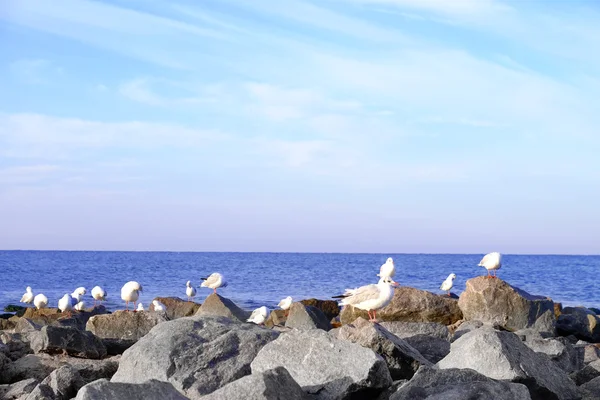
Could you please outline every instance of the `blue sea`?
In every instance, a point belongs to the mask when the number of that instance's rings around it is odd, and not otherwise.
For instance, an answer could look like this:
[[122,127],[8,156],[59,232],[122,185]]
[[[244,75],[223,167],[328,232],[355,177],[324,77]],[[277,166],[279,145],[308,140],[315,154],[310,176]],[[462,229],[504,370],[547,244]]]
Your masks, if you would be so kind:
[[[340,293],[345,289],[377,282],[379,269],[388,257],[393,257],[396,265],[395,280],[402,285],[442,293],[438,288],[449,273],[457,274],[453,291],[458,294],[465,289],[465,281],[473,277],[486,274],[485,269],[476,266],[484,254],[458,255],[428,254],[238,253],[152,252],[42,251],[0,251],[0,310],[8,304],[17,304],[27,286],[31,286],[34,294],[43,293],[49,298],[49,306],[56,307],[59,298],[80,286],[87,287],[86,304],[92,304],[91,290],[96,284],[108,291],[107,307],[112,310],[125,308],[120,298],[120,289],[126,281],[135,280],[143,285],[144,290],[140,297],[145,306],[156,296],[174,296],[185,298],[185,286],[187,279],[199,287],[202,278],[213,272],[220,272],[226,276],[229,286],[218,290],[222,295],[231,299],[243,308],[252,309],[264,304],[272,308],[284,297],[290,295],[297,300],[314,297],[324,299]],[[600,256],[542,255],[503,255],[503,267],[497,274],[504,280],[533,294],[548,296],[564,305],[600,306],[600,288],[597,279],[600,268]],[[198,287],[196,301],[202,302],[213,290]]]

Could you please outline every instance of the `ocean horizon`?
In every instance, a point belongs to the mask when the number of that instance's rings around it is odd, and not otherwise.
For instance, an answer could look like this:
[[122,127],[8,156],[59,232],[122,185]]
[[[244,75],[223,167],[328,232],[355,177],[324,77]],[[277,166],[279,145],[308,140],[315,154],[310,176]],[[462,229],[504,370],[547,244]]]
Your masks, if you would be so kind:
[[[185,299],[185,283],[189,279],[199,292],[194,301],[202,302],[213,290],[199,287],[201,279],[213,272],[223,272],[229,285],[219,290],[220,294],[234,301],[243,308],[250,309],[263,305],[274,308],[280,299],[290,295],[296,300],[311,298],[328,299],[346,289],[377,282],[379,267],[391,256],[396,264],[395,280],[403,286],[409,286],[441,294],[440,284],[451,272],[457,275],[452,291],[458,295],[464,290],[466,280],[486,273],[485,269],[477,266],[483,254],[421,253],[361,253],[253,252],[160,251],[56,250],[0,250],[0,307],[18,303],[27,286],[31,286],[34,294],[43,293],[49,298],[49,307],[56,307],[59,298],[80,286],[86,287],[88,292],[85,298],[87,306],[93,305],[90,291],[96,284],[108,291],[107,307],[113,311],[125,307],[119,296],[122,285],[131,279],[140,282],[145,289],[139,298],[146,308],[154,297],[176,296]],[[503,254],[503,266],[497,273],[501,279],[532,294],[546,296],[564,305],[600,307],[600,293],[595,288],[594,276],[600,269],[600,255],[540,254]]]

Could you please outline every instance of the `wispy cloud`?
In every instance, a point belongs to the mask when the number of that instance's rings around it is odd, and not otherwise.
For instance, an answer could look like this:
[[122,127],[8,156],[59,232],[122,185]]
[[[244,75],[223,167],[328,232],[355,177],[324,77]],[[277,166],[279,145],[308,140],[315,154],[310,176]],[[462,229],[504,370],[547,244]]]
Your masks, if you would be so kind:
[[45,59],[23,59],[12,62],[10,65],[9,69],[12,75],[22,82],[28,84],[46,84],[54,82],[57,77],[63,74],[63,69],[55,65],[50,61]]

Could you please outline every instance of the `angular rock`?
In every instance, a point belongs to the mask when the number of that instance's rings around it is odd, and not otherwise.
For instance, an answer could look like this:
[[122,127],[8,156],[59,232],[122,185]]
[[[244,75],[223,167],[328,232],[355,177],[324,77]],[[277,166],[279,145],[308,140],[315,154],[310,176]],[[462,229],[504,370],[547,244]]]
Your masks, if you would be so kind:
[[584,364],[588,364],[592,362],[600,359],[600,345],[598,344],[580,344],[576,347],[580,347],[583,348],[584,352]]
[[270,400],[274,399],[297,400],[305,400],[305,395],[301,387],[293,379],[287,370],[281,366],[277,368],[260,373],[248,375],[228,384],[206,396],[202,397],[202,400]]
[[498,381],[489,378],[470,369],[445,369],[441,370],[423,366],[417,372],[409,382],[398,389],[395,393],[390,396],[390,400],[416,400],[433,399],[456,400],[486,400],[490,399],[499,400],[531,400],[527,387],[521,384]]
[[584,395],[584,400],[599,400],[600,398],[600,377],[597,377],[586,383],[581,386],[582,389],[588,393],[585,397]]
[[28,340],[25,336],[27,335],[13,334],[5,332],[0,332],[0,341],[5,347],[4,353],[13,361],[17,360],[21,358],[25,355],[33,352],[28,344]]
[[387,321],[379,324],[391,333],[400,338],[407,338],[419,335],[426,335],[448,340],[450,336],[448,328],[446,326],[439,323],[431,322],[415,322]]
[[460,296],[458,304],[466,320],[477,320],[487,324],[496,325],[510,331],[514,331],[525,328],[531,328],[537,331],[555,333],[554,303],[546,297],[532,295],[499,279],[489,279],[483,276],[467,280],[466,289]]
[[425,335],[416,335],[404,339],[408,344],[419,352],[425,359],[434,364],[438,362],[450,353],[451,343],[448,340],[433,336]]
[[115,400],[119,399],[136,400],[187,400],[187,398],[179,393],[170,383],[152,379],[138,384],[109,382],[108,380],[101,379],[84,386],[77,394],[74,400]]
[[9,385],[0,385],[0,398],[4,400],[13,400],[22,399],[26,397],[37,386],[39,381],[33,378],[29,378]]
[[[398,321],[421,322],[437,322],[445,325],[449,325],[463,318],[462,313],[458,306],[457,301],[446,296],[442,296],[426,291],[410,287],[403,287],[395,288],[395,292],[391,302],[385,307],[377,311],[377,319],[380,321]],[[352,323],[358,317],[368,318],[367,312],[350,306],[344,306],[340,314],[340,320],[342,324]]]
[[556,366],[546,355],[537,353],[530,349],[514,333],[503,331],[497,331],[489,327],[482,327],[464,335],[451,344],[451,352],[437,364],[441,369],[456,368],[470,368],[493,379],[506,380],[524,384],[529,388],[532,399],[578,399],[576,386],[561,369]]
[[37,331],[41,330],[41,329],[43,325],[38,324],[27,318],[24,317],[20,318],[16,321],[14,329],[14,333],[23,334],[29,333],[30,332]]
[[563,338],[550,338],[546,339],[538,338],[532,338],[524,342],[527,346],[536,352],[547,354],[555,364],[564,371],[568,373],[577,371],[583,368],[583,349],[575,348],[570,342]]
[[311,306],[316,308],[322,311],[326,316],[328,320],[331,320],[339,315],[340,311],[340,308],[337,301],[331,300],[321,300],[314,298],[309,298],[311,299],[306,299],[299,301],[306,306]]
[[84,359],[70,360],[69,365],[76,369],[86,384],[99,379],[111,379],[118,369],[120,356],[116,356],[99,360],[86,360]]
[[[187,301],[177,297],[158,297],[154,299],[160,302],[165,305],[167,318],[171,320],[183,317],[192,316],[197,312],[201,305],[195,302]],[[149,307],[150,311],[154,311],[154,305],[151,303]]]
[[17,322],[12,319],[4,318],[0,318],[0,331],[5,330],[13,330]]
[[34,389],[25,400],[68,400],[74,398],[76,395],[78,390],[86,384],[76,369],[70,366],[66,365],[55,370],[38,385]]
[[555,319],[559,319],[558,318],[562,312],[562,304],[560,303],[554,303],[554,307]]
[[318,329],[328,331],[332,328],[329,320],[321,310],[311,306],[306,306],[303,304],[296,302],[291,305],[285,325],[287,327],[301,330]]
[[85,311],[73,311],[72,316],[69,317],[55,308],[46,308],[38,310],[34,308],[28,308],[23,316],[38,325],[68,326],[83,330],[84,330],[87,322],[92,316],[97,315],[107,314],[108,312],[104,306],[100,305]]
[[359,318],[351,324],[344,325],[340,328],[336,329],[330,333],[338,339],[352,342],[371,349],[382,357],[387,364],[392,380],[406,379],[410,379],[421,365],[426,365],[431,366],[432,364],[427,360],[415,349],[404,340],[397,337],[378,324],[374,324],[362,318]]
[[155,379],[171,382],[176,389],[193,399],[198,398],[250,373],[250,363],[263,346],[278,337],[278,333],[254,324],[243,324],[224,317],[204,316],[196,316],[177,319],[158,325],[123,354],[119,363],[119,367],[111,382],[141,383],[148,379]]
[[575,382],[576,385],[581,385],[595,378],[600,376],[600,360],[591,363],[586,366],[582,369],[570,375],[571,379]]
[[579,339],[595,343],[600,343],[600,319],[595,313],[588,309],[583,307],[565,307],[562,312],[557,321],[557,332],[562,336],[573,335]]
[[324,331],[316,329],[307,331],[294,330],[282,335],[276,340],[264,346],[251,364],[252,373],[261,373],[281,366],[287,369],[294,380],[307,392],[313,395],[315,399],[336,399],[355,398],[371,398],[393,383],[385,361],[378,355],[371,350],[354,343],[336,339]]
[[30,336],[30,343],[31,347],[35,353],[62,354],[68,354],[72,356],[93,359],[99,359],[104,357],[108,354],[102,341],[90,332],[81,331],[75,328],[69,327],[44,326],[41,330],[34,335]]
[[456,328],[450,339],[451,342],[455,341],[463,335],[471,331],[479,328],[485,325],[481,321],[475,320],[471,320],[473,321],[465,321]]
[[27,355],[11,363],[3,372],[0,376],[3,380],[1,383],[12,383],[31,378],[41,381],[47,377],[51,372],[61,366],[61,362],[49,355],[43,354],[37,355]]
[[195,315],[202,316],[223,316],[232,319],[244,322],[249,318],[250,314],[249,312],[243,310],[230,300],[215,293],[209,295]]
[[265,322],[265,326],[269,328],[272,328],[276,326],[284,326],[287,319],[285,315],[285,311],[284,310],[276,309],[277,310],[272,310],[269,316]]

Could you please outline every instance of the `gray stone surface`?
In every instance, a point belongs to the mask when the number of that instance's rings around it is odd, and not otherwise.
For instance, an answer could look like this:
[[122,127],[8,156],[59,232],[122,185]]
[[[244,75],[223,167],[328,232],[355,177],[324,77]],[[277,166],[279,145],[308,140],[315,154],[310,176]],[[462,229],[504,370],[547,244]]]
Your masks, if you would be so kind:
[[593,379],[600,376],[600,359],[589,364],[582,369],[571,374],[570,376],[572,380],[577,384],[575,385],[581,385],[588,382]]
[[83,331],[70,327],[43,326],[40,331],[30,335],[30,346],[35,353],[62,354],[68,354],[72,356],[85,358],[96,359],[102,358],[106,356],[107,352],[105,347],[101,340],[91,333]]
[[141,383],[149,379],[156,379],[170,382],[180,392],[193,399],[198,398],[250,373],[250,363],[264,345],[277,338],[278,333],[254,324],[240,323],[224,317],[206,316],[196,316],[177,319],[158,325],[122,355],[118,369],[111,382]]
[[289,314],[285,323],[286,327],[302,330],[315,329],[320,329],[328,331],[332,328],[328,318],[326,316],[322,311],[312,306],[307,306],[298,302],[294,302],[289,309]]
[[187,398],[178,392],[170,383],[152,379],[138,384],[109,382],[108,380],[101,379],[84,386],[77,394],[74,400],[186,400]]
[[243,310],[230,300],[215,293],[213,293],[207,297],[202,305],[198,310],[195,315],[200,316],[222,316],[239,321],[244,322],[250,317],[250,312]]
[[160,323],[166,321],[165,316],[158,313],[125,311],[121,310],[111,314],[97,315],[90,318],[87,323],[86,330],[103,339],[123,340],[133,342],[137,341],[144,336],[154,327]]
[[414,348],[404,340],[392,334],[383,327],[368,321],[362,318],[359,318],[353,322],[331,331],[331,335],[338,339],[352,342],[372,350],[381,356],[385,360],[393,380],[406,379],[410,379],[421,365],[433,365],[426,359]]
[[577,387],[568,377],[565,372],[556,366],[547,355],[537,353],[530,349],[513,333],[502,331],[497,331],[488,327],[482,327],[466,334],[451,344],[451,352],[437,364],[441,369],[456,368],[471,368],[484,375],[496,380],[506,380],[524,384],[529,388],[532,398],[578,399]]
[[458,339],[463,335],[469,332],[484,326],[483,322],[476,320],[472,320],[468,321],[465,321],[461,323],[451,336],[450,341],[452,342]]
[[76,369],[70,366],[62,366],[54,371],[38,385],[33,390],[26,398],[26,400],[69,400],[76,396],[78,390],[85,385],[85,382]]
[[301,387],[293,379],[287,370],[281,366],[277,368],[260,373],[248,375],[228,384],[214,392],[202,398],[204,400],[272,400],[276,399],[287,400],[302,400],[307,397]]
[[[165,305],[166,309],[166,315],[169,320],[185,317],[192,316],[198,311],[201,306],[201,304],[191,301],[187,301],[177,297],[158,297],[154,299],[160,302]],[[154,311],[154,306],[152,302],[149,307],[149,311]]]
[[564,307],[557,321],[557,329],[558,333],[565,336],[568,335],[573,335],[579,339],[594,343],[600,343],[600,318],[595,313],[588,309],[583,307]]
[[583,361],[584,355],[583,349],[577,348],[564,338],[550,338],[546,339],[536,338],[532,338],[524,342],[527,346],[536,352],[543,353],[549,356],[556,365],[567,373],[571,373],[582,369],[584,365]]
[[582,400],[600,400],[600,377],[597,377],[582,385],[581,388],[585,394]]
[[425,335],[415,335],[417,336],[408,337],[404,339],[407,343],[415,349],[427,360],[434,364],[438,362],[450,353],[451,343],[448,340],[437,337]]
[[282,335],[276,340],[264,346],[251,364],[252,373],[261,373],[281,366],[287,369],[294,380],[307,392],[313,395],[315,399],[324,400],[328,399],[363,398],[376,397],[379,392],[390,386],[393,382],[384,359],[371,350],[354,343],[337,339],[322,330],[301,331],[294,330]]
[[391,333],[400,338],[407,338],[419,335],[427,335],[447,340],[451,337],[448,328],[443,324],[432,322],[413,322],[391,321],[385,321],[378,323]]
[[39,380],[33,378],[29,378],[12,384],[0,385],[0,398],[4,400],[14,400],[26,398],[26,397],[38,384]]

